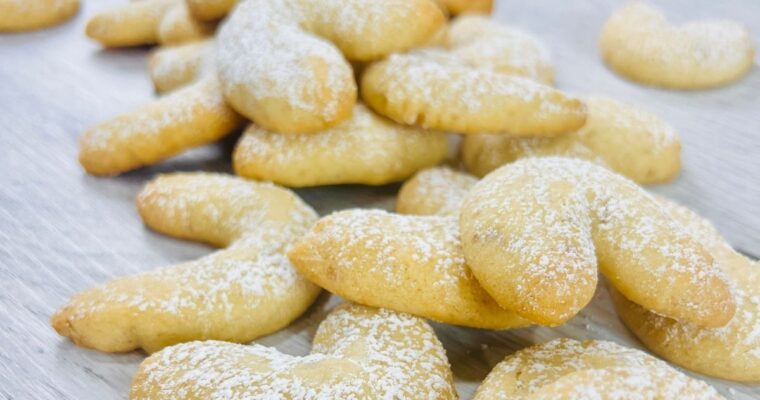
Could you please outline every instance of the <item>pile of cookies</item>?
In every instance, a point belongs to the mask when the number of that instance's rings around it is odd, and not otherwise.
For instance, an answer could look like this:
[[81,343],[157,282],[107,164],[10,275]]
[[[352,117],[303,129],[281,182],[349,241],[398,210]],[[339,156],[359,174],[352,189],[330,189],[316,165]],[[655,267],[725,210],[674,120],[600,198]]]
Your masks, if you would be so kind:
[[[681,144],[676,129],[652,113],[604,96],[577,97],[552,86],[554,73],[547,47],[532,34],[491,21],[489,0],[142,0],[97,15],[88,23],[87,34],[108,47],[161,44],[150,56],[149,71],[157,91],[167,93],[151,103],[89,129],[80,138],[80,162],[91,175],[114,175],[149,165],[244,129],[233,155],[234,176],[201,172],[165,174],[148,183],[136,198],[144,224],[163,234],[212,244],[222,249],[200,259],[114,280],[78,294],[52,317],[53,328],[79,345],[110,353],[142,349],[150,353],[135,376],[130,395],[133,399],[226,398],[457,399],[446,352],[425,320],[488,329],[562,325],[590,303],[601,274],[622,320],[645,345],[661,357],[699,373],[745,382],[760,382],[760,279],[758,265],[735,252],[707,221],[683,207],[648,193],[638,184],[667,183],[679,174]],[[494,368],[475,395],[475,399],[614,398],[616,392],[639,398],[721,399],[717,391],[647,354],[609,342],[562,339],[515,352]],[[753,49],[747,31],[733,22],[697,22],[674,27],[654,7],[635,1],[615,13],[600,31],[601,57],[622,76],[646,84],[690,90],[719,85],[739,79],[752,65]],[[339,184],[379,185],[404,180],[394,212],[364,209],[344,210],[322,217],[287,188]],[[311,354],[298,358],[249,342],[288,326],[314,302],[322,288],[345,299],[318,327]],[[463,135],[457,157],[449,156],[450,138]]]

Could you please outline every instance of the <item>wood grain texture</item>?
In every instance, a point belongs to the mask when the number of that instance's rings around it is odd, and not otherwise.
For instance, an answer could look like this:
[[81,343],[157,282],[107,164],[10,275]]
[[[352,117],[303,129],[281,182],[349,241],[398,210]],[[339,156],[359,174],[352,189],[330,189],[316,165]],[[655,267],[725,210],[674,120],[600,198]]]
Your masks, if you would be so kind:
[[[77,137],[86,127],[145,102],[153,95],[145,70],[145,49],[104,51],[84,37],[82,28],[87,16],[123,0],[90,0],[74,21],[45,31],[0,36],[0,272],[0,397],[8,399],[126,399],[131,377],[145,355],[138,353],[111,355],[77,348],[54,333],[48,322],[52,312],[76,292],[112,278],[207,254],[209,248],[161,236],[143,227],[133,205],[134,196],[143,183],[159,172],[182,170],[230,171],[229,154],[236,138],[190,152],[158,166],[113,178],[96,178],[85,175],[77,163]],[[662,116],[682,133],[684,144],[684,170],[678,182],[652,189],[689,205],[713,221],[736,248],[757,255],[760,251],[760,72],[756,65],[748,76],[730,87],[700,92],[670,91],[639,86],[617,77],[602,64],[596,50],[597,34],[605,18],[621,2],[608,0],[573,2],[557,0],[501,1],[496,10],[498,20],[528,29],[547,41],[553,53],[559,87],[579,94],[600,93],[639,105]],[[535,328],[498,332],[435,325],[451,360],[462,399],[467,399],[491,368],[506,355],[523,346],[557,337],[610,339],[629,346],[641,347],[623,327],[614,314],[605,291],[600,288],[593,304],[569,323],[558,329]],[[750,0],[725,2],[682,0],[661,3],[675,20],[721,16],[750,25],[755,43],[760,43],[760,2]],[[298,191],[322,213],[353,206],[391,208],[398,185],[375,188],[348,186]],[[293,354],[307,354],[315,328],[329,306],[338,299],[325,297],[290,328],[258,341]],[[760,387],[706,379],[730,399],[760,398]]]

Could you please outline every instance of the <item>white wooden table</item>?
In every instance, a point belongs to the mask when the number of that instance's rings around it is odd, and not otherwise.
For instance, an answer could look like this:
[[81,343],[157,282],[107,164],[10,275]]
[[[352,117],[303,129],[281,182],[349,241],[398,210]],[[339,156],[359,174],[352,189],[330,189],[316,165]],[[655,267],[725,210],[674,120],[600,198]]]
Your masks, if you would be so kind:
[[[115,355],[80,349],[56,335],[48,323],[50,315],[74,293],[112,278],[199,256],[210,251],[206,247],[161,236],[144,228],[133,206],[133,198],[144,182],[159,172],[183,170],[230,171],[229,151],[237,138],[194,151],[157,166],[114,178],[96,178],[85,175],[77,163],[77,137],[84,129],[108,117],[130,109],[153,97],[145,69],[146,49],[102,50],[82,34],[87,15],[127,0],[87,0],[76,20],[42,32],[0,36],[0,297],[0,397],[6,399],[126,399],[132,374],[145,355],[139,352]],[[546,40],[554,54],[558,87],[577,93],[604,93],[654,111],[675,126],[682,133],[684,169],[678,182],[652,189],[687,204],[714,221],[731,243],[746,254],[760,254],[760,67],[731,87],[701,92],[668,91],[639,86],[620,79],[604,67],[596,52],[596,39],[601,24],[618,2],[604,0],[571,2],[559,0],[503,1],[497,6],[496,19],[525,28]],[[489,370],[506,355],[528,344],[562,336],[610,339],[629,346],[640,346],[617,320],[604,290],[599,290],[593,304],[568,324],[558,329],[539,328],[494,332],[436,325],[452,364],[462,398],[468,398]],[[750,25],[755,43],[760,43],[760,1],[750,0],[726,2],[683,0],[661,4],[675,20],[721,15]],[[373,188],[352,186],[304,190],[299,192],[322,213],[355,205],[391,208],[397,186]],[[304,316],[286,330],[259,341],[293,354],[308,353],[310,338],[328,306],[338,300],[325,297]],[[730,399],[760,398],[760,385],[750,386],[706,379]]]

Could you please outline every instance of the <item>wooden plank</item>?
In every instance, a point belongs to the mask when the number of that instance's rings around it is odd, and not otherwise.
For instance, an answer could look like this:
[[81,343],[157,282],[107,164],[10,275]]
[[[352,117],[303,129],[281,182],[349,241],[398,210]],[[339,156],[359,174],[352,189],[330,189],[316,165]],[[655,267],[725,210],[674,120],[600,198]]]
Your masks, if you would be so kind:
[[[237,138],[193,151],[158,166],[113,178],[96,178],[85,175],[76,162],[78,134],[90,125],[140,104],[153,96],[145,71],[145,49],[103,51],[81,34],[86,16],[123,0],[86,1],[76,21],[41,32],[0,36],[0,196],[0,342],[0,398],[79,399],[126,398],[131,377],[144,355],[140,353],[114,355],[79,349],[56,335],[47,322],[51,314],[74,293],[114,277],[208,254],[209,248],[164,237],[144,228],[135,211],[132,199],[143,183],[159,172],[182,170],[229,171],[229,153]],[[498,20],[528,29],[547,41],[555,59],[558,87],[578,93],[600,93],[638,104],[664,117],[682,133],[684,144],[684,170],[678,182],[652,189],[683,202],[710,218],[738,249],[757,255],[760,250],[760,114],[760,71],[756,68],[736,85],[703,92],[679,92],[642,87],[618,78],[600,62],[596,49],[597,32],[605,18],[621,2],[609,0],[578,2],[536,0],[530,2],[500,1],[496,14]],[[556,337],[601,338],[640,347],[617,319],[602,288],[591,305],[568,324],[557,329],[535,328],[498,332],[434,325],[448,351],[462,397],[467,399],[496,362],[520,347]],[[322,213],[350,206],[391,208],[397,185],[374,188],[351,186],[300,190],[300,194]],[[661,4],[677,20],[718,16],[740,20],[751,27],[755,42],[760,44],[760,2],[750,0],[723,2],[677,0]],[[316,306],[286,330],[258,341],[293,354],[307,354],[311,335],[326,311],[338,299],[323,296]],[[706,378],[729,398],[747,399],[760,397],[760,388]]]

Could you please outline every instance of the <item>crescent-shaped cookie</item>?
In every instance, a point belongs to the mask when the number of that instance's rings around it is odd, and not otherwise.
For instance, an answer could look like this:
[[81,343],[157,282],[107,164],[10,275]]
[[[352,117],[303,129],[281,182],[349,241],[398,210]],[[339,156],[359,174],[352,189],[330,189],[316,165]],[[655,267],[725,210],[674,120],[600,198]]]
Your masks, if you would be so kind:
[[662,315],[708,327],[725,326],[734,314],[735,304],[726,278],[706,248],[676,225],[655,200],[634,183],[602,167],[580,160],[557,157],[523,159],[499,168],[474,185],[465,197],[459,217],[465,260],[483,288],[503,307],[537,323],[552,325],[560,324],[572,317],[590,301],[596,288],[598,269],[614,287],[633,301]]
[[652,351],[671,362],[700,373],[726,379],[749,382],[760,382],[760,264],[752,261],[734,251],[709,222],[690,210],[663,198],[658,198],[660,205],[686,231],[706,246],[733,283],[733,292],[736,297],[737,310],[733,319],[725,327],[709,329],[686,323],[681,323],[669,318],[658,315],[631,302],[617,292],[612,291],[612,298],[620,317],[633,333]]
[[380,185],[405,179],[420,169],[438,164],[446,157],[448,150],[446,134],[402,126],[378,116],[362,105],[356,105],[350,120],[321,132],[309,134],[282,134],[266,130],[255,125],[249,127],[239,141],[233,154],[233,163],[236,174],[244,177],[269,181],[291,187],[297,187],[352,183],[361,184]]
[[445,351],[431,327],[422,319],[392,311],[348,304],[343,304],[332,311],[320,325],[314,338],[311,354],[301,357],[281,353],[275,349],[255,344],[249,346],[213,341],[185,343],[168,348],[147,358],[141,365],[133,381],[130,396],[130,400],[149,400],[176,399],[179,393],[186,400],[227,398],[244,399],[412,399],[445,400],[458,398],[453,383],[452,375]]
[[483,176],[500,166],[526,156],[546,156],[553,155],[580,158],[601,164],[641,184],[663,183],[671,180],[677,176],[681,166],[680,157],[681,145],[679,136],[675,129],[655,115],[627,104],[604,97],[592,96],[583,98],[588,110],[588,118],[584,126],[575,132],[554,138],[513,138],[503,135],[482,134],[464,136],[461,149],[461,157],[466,169],[478,176]]
[[599,45],[603,59],[616,72],[639,83],[679,89],[698,89],[724,85],[738,79],[747,73],[753,64],[754,52],[751,38],[747,28],[735,22],[726,20],[698,21],[677,25],[671,24],[659,10],[642,0],[629,3],[612,15],[602,29]]
[[399,191],[396,202],[396,211],[402,214],[425,215],[458,216],[462,203],[467,192],[477,183],[478,179],[472,175],[457,171],[447,167],[434,167],[420,171],[404,183]]
[[449,217],[397,215],[378,210],[355,209],[337,212],[319,220],[312,230],[299,241],[288,254],[294,266],[311,281],[333,293],[356,303],[406,312],[441,322],[472,327],[499,329],[527,326],[529,322],[502,308],[480,287],[464,262],[456,219]]
[[86,27],[86,35],[107,47],[123,47],[158,44],[175,44],[202,39],[213,33],[214,24],[199,21],[191,17],[186,5],[183,0],[149,0],[147,1],[135,1],[100,12],[89,20]]
[[433,0],[388,0],[379,2],[363,0],[247,0],[237,6],[220,29],[217,39],[217,65],[226,98],[233,108],[263,128],[277,132],[306,133],[321,131],[349,118],[356,99],[356,85],[352,69],[347,60],[358,61],[369,61],[425,43],[444,24],[444,16]]
[[608,341],[594,340],[580,342],[570,339],[558,339],[521,350],[507,357],[493,369],[475,393],[473,400],[604,399],[670,399],[719,400],[724,399],[713,388],[676,370],[665,363],[641,351],[624,347]]
[[103,285],[77,294],[52,317],[52,325],[60,335],[68,337],[78,345],[107,352],[123,352],[141,348],[151,353],[177,343],[203,339],[213,339],[244,343],[282,328],[301,315],[317,296],[320,289],[309,282],[292,267],[286,256],[291,243],[304,233],[316,219],[316,213],[293,193],[270,184],[252,182],[225,175],[198,173],[180,173],[161,176],[147,185],[137,197],[137,207],[145,223],[157,231],[180,238],[200,241],[226,248],[200,259],[114,280]]
[[88,173],[95,175],[112,175],[128,171],[163,160],[190,148],[213,142],[229,134],[242,124],[242,118],[228,106],[224,100],[217,80],[212,74],[196,83],[169,94],[136,110],[116,117],[100,124],[84,132],[80,138],[79,161]]
[[74,16],[79,9],[80,4],[79,0],[0,0],[0,32],[12,32],[27,31],[45,28],[65,22]]

